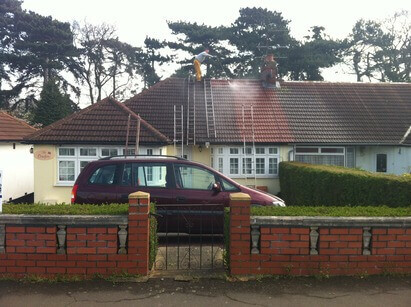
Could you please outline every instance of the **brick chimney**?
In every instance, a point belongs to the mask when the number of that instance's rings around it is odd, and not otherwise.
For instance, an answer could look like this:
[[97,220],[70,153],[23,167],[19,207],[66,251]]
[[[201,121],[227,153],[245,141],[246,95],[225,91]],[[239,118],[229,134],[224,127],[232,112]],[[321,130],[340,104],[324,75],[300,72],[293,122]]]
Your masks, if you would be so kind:
[[274,54],[267,54],[261,68],[261,78],[264,87],[276,87],[277,79],[277,64],[274,58]]

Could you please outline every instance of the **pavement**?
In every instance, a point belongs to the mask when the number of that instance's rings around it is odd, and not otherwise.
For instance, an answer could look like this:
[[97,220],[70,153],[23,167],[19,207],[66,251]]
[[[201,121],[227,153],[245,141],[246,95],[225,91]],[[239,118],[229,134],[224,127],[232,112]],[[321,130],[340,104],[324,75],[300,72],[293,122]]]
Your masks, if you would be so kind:
[[240,281],[229,281],[223,278],[179,278],[155,278],[149,279],[144,282],[112,282],[101,280],[70,282],[34,282],[0,281],[0,306],[132,306],[208,306],[345,306],[385,306],[411,306],[411,277],[386,276],[360,277],[310,278],[264,278],[256,280]]

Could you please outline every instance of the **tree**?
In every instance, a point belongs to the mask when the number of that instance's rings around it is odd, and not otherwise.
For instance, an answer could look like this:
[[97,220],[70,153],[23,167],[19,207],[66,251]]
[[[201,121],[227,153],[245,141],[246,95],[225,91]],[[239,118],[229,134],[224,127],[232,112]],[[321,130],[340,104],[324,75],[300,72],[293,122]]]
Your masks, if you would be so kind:
[[34,111],[32,120],[33,124],[40,124],[44,126],[50,125],[54,122],[63,118],[74,112],[78,107],[72,102],[67,94],[63,95],[60,91],[59,87],[55,80],[51,79],[44,84],[43,89],[40,95],[40,100],[37,105]]
[[289,73],[288,74],[289,78],[293,80],[311,80],[322,81],[321,68],[331,67],[337,63],[340,62],[339,53],[341,49],[341,43],[330,39],[324,32],[326,28],[319,26],[315,26],[310,29],[310,35],[306,36],[304,41],[299,43],[291,48],[289,51],[287,59]]
[[166,45],[166,43],[150,37],[146,37],[143,49],[140,54],[140,62],[142,73],[143,78],[144,88],[148,88],[158,82],[161,78],[156,71],[156,64],[160,66],[171,61],[171,57],[163,55],[162,54]]
[[[80,82],[87,84],[91,104],[102,99],[104,89],[109,95],[116,96],[121,93],[120,89],[126,86],[136,74],[140,74],[141,70],[139,60],[140,49],[132,46],[119,40],[114,27],[107,24],[102,24],[95,26],[88,23],[80,24],[74,23],[73,27],[76,34],[76,41],[81,54],[77,69]],[[125,82],[119,84],[119,80]]]
[[[50,17],[42,16],[33,12],[28,12],[21,9],[21,1],[13,0],[2,0],[0,3],[0,38],[1,44],[0,49],[1,67],[0,72],[2,80],[6,82],[9,89],[5,91],[0,88],[3,99],[8,99],[19,96],[23,89],[36,92],[37,88],[37,83],[40,79],[44,85],[52,78],[59,80],[65,88],[70,87],[77,93],[77,89],[66,80],[60,72],[67,71],[73,71],[74,65],[74,59],[78,54],[76,49],[73,44],[73,36],[71,31],[70,24],[60,22]],[[1,81],[0,85],[4,85]]]
[[382,22],[369,20],[359,20],[353,28],[352,32],[344,41],[344,50],[343,54],[345,62],[349,65],[357,77],[357,81],[362,81],[366,77],[369,81],[374,80],[382,81],[410,82],[411,60],[411,24],[408,18],[408,12],[404,11],[395,14],[394,16]]

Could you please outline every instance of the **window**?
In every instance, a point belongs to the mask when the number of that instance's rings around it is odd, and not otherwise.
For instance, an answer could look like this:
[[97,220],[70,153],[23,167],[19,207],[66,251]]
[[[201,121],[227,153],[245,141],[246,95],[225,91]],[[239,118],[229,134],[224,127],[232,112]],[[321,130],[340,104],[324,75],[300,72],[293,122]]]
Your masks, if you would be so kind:
[[64,181],[68,182],[76,180],[75,179],[75,161],[59,161],[59,181]]
[[101,150],[101,156],[104,157],[113,156],[117,156],[118,154],[118,149],[114,148],[112,149],[108,148],[104,148],[102,149]]
[[278,148],[269,148],[269,153],[270,155],[274,155],[278,154]]
[[110,185],[114,183],[116,169],[116,165],[107,165],[97,169],[91,176],[89,180],[90,184],[97,184]]
[[237,158],[230,158],[230,174],[239,174],[239,159]]
[[268,173],[272,175],[277,175],[278,173],[278,159],[276,158],[269,158],[269,164]]
[[377,154],[376,159],[376,171],[379,172],[387,172],[387,154]]
[[80,173],[90,161],[87,161],[84,160],[80,161]]
[[80,156],[87,156],[85,157],[93,156],[97,156],[97,152],[96,148],[80,148]]
[[242,166],[243,164],[242,170],[243,174],[252,174],[252,158],[243,158],[242,161],[243,161]]
[[147,149],[147,155],[153,155],[153,149]]
[[178,186],[184,189],[212,190],[213,186],[215,182],[215,177],[213,173],[207,170],[198,167],[182,165],[176,165],[177,172],[176,173],[176,178]]
[[256,150],[256,154],[261,155],[261,154],[265,154],[265,148],[261,147],[257,147]]
[[135,151],[134,147],[133,149],[128,148],[127,151],[127,153],[125,149],[123,149],[123,155],[135,155]]
[[345,147],[296,147],[295,161],[313,164],[333,165],[340,166],[345,166]]
[[238,191],[239,189],[235,186],[227,181],[228,180],[222,179],[221,178],[221,183],[224,191],[230,191],[230,192],[234,191]]
[[239,149],[237,148],[230,148],[230,154],[239,154]]
[[225,160],[221,157],[219,157],[218,160],[218,170],[219,172],[223,172],[223,168],[224,164],[223,161]]
[[59,150],[58,155],[61,156],[75,156],[75,148],[59,148]]
[[242,176],[249,177],[257,176],[259,178],[268,178],[278,176],[278,164],[280,160],[278,147],[259,146],[254,148],[250,146],[245,147],[241,146],[236,147],[232,146],[228,147],[216,147],[214,151],[214,155],[212,156],[213,166],[220,172],[233,178],[241,178]]
[[256,174],[265,174],[265,159],[263,158],[256,158]]
[[129,163],[125,164],[124,165],[123,172],[121,177],[121,181],[120,184],[124,186],[131,186],[132,182],[132,165]]
[[133,164],[134,169],[133,170],[133,175],[136,179],[137,186],[154,187],[166,187],[167,185],[166,178],[168,178],[167,173],[167,166],[164,164]]

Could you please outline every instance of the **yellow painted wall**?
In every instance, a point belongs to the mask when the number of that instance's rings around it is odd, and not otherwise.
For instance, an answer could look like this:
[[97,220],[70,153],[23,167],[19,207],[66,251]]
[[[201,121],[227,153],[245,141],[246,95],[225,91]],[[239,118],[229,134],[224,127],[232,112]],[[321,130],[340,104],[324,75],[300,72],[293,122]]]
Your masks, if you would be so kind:
[[36,151],[45,150],[51,152],[53,158],[49,160],[39,160],[34,157],[34,188],[35,202],[48,203],[52,204],[65,202],[66,203],[70,203],[71,194],[72,186],[56,186],[57,176],[57,153],[55,145],[34,145],[34,155]]

